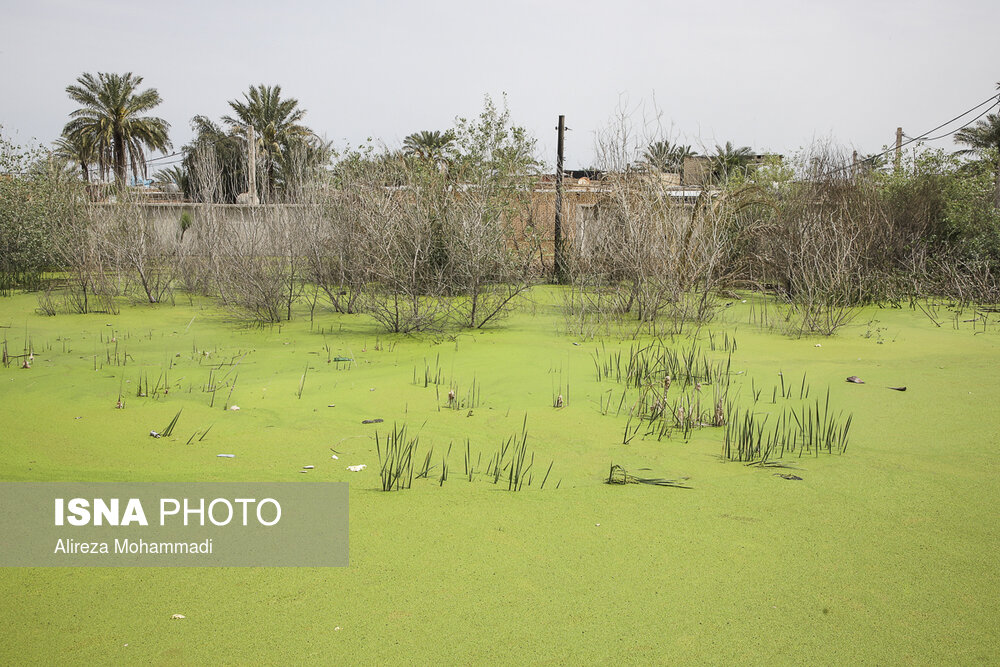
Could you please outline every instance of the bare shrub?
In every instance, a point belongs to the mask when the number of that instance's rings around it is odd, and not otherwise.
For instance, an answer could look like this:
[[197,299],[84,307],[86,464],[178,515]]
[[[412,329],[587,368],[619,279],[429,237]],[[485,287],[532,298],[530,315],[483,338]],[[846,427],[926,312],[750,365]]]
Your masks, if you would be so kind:
[[364,195],[353,187],[358,185],[352,183],[352,187],[337,191],[325,198],[304,227],[305,272],[312,284],[324,294],[330,305],[338,313],[354,313],[358,311],[358,299],[363,292],[369,275],[369,254],[367,250],[369,238],[362,225],[365,216],[358,215],[359,208],[363,206]]
[[70,311],[80,313],[99,312],[118,313],[114,299],[120,292],[114,273],[110,270],[111,264],[106,248],[106,238],[105,219],[92,205],[77,215],[61,219],[53,230],[52,240],[58,264],[65,268],[67,274],[64,287],[65,304]]
[[123,197],[121,201],[109,204],[92,206],[94,230],[98,232],[101,246],[101,258],[106,267],[114,267],[119,284],[127,294],[134,286],[139,292],[141,299],[149,303],[158,303],[169,297],[175,275],[176,261],[176,238],[172,235],[161,235],[150,218],[141,200]]
[[291,317],[291,307],[297,294],[297,259],[293,226],[295,214],[285,205],[267,205],[242,208],[224,220],[217,219],[212,226],[215,239],[212,260],[215,276],[214,284],[221,302],[236,313],[263,322],[277,322]]
[[866,173],[857,173],[843,153],[828,145],[819,145],[792,161],[778,180],[766,171],[752,175],[749,183],[738,183],[731,187],[751,194],[750,218],[735,221],[737,244],[743,252],[743,277],[759,285],[772,285],[787,305],[781,311],[782,329],[790,335],[820,334],[829,335],[852,320],[860,305],[883,300],[899,300],[901,285],[895,278],[904,254],[914,239],[908,230],[895,226],[880,197],[875,180]]
[[403,181],[404,185],[396,187],[374,183],[365,189],[369,199],[359,212],[364,219],[369,241],[366,245],[371,252],[369,284],[362,298],[363,309],[390,332],[405,332],[440,329],[446,325],[450,308],[445,280],[445,266],[448,260],[444,252],[443,230],[449,210],[450,196],[443,176],[404,160],[387,162],[392,177]]
[[305,227],[305,271],[308,278],[323,294],[336,312],[355,313],[366,308],[362,298],[376,273],[376,260],[380,252],[381,234],[387,232],[385,221],[392,216],[397,204],[396,188],[400,187],[402,162],[386,153],[377,153],[369,146],[366,150],[350,151],[341,158],[328,182],[318,192],[317,213]]
[[368,149],[347,154],[339,161],[325,207],[326,220],[310,228],[309,272],[337,309],[353,310],[355,303],[390,332],[438,330],[454,326],[479,328],[504,316],[532,283],[531,260],[537,249],[537,238],[516,226],[530,209],[530,188],[537,166],[533,156],[534,142],[523,129],[511,124],[508,109],[497,109],[488,98],[483,111],[475,120],[459,119],[453,132],[454,144],[441,155],[405,155]]
[[445,277],[449,289],[458,295],[454,305],[454,314],[459,326],[478,328],[507,315],[513,302],[533,285],[532,260],[540,246],[540,240],[530,227],[519,227],[517,222],[530,218],[531,190],[537,179],[537,162],[534,157],[535,141],[524,129],[511,124],[508,109],[497,110],[488,98],[483,111],[474,121],[459,119],[455,132],[457,155],[448,174],[449,180],[447,204],[448,214],[443,217],[442,230],[447,261]]
[[0,131],[0,296],[8,296],[18,289],[38,290],[45,286],[45,273],[60,264],[60,256],[53,240],[59,229],[70,226],[84,211],[85,191],[75,172],[61,160],[52,156],[40,146],[22,147],[6,139]]
[[585,318],[630,318],[654,331],[681,331],[687,323],[703,323],[714,315],[715,301],[710,294],[717,284],[729,244],[726,222],[730,199],[714,200],[707,194],[694,205],[685,201],[674,180],[641,161],[642,151],[651,140],[634,130],[630,115],[621,111],[598,139],[599,166],[612,173],[602,180],[595,218],[585,233],[578,238],[569,261],[572,283],[566,310],[577,326],[585,324]]
[[291,318],[294,304],[302,293],[305,234],[307,223],[316,215],[314,203],[304,195],[308,191],[299,180],[285,190],[288,202],[264,205],[219,205],[223,193],[216,153],[208,144],[197,144],[193,157],[197,164],[194,187],[201,203],[196,210],[189,228],[178,237],[176,256],[179,276],[186,288],[216,297],[237,316],[264,322],[275,322]]
[[203,141],[196,145],[191,159],[192,187],[194,196],[200,203],[191,214],[185,211],[189,217],[185,227],[179,219],[180,233],[177,244],[176,264],[179,283],[190,292],[205,295],[216,295],[220,268],[217,261],[219,244],[221,213],[217,206],[221,192],[222,175],[216,152]]

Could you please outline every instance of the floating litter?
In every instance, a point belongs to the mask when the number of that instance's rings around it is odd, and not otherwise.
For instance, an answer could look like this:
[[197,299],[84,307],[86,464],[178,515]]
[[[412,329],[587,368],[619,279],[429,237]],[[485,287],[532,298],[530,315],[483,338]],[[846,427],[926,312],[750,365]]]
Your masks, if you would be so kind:
[[217,457],[228,458],[233,458],[236,456],[233,454],[218,454]]
[[180,614],[174,614],[171,616],[171,620],[181,620],[186,618],[184,615]]
[[331,458],[335,460],[337,460],[340,458],[336,455],[332,455]]
[[161,434],[160,434],[155,431],[150,431],[149,435],[152,437],[156,438],[160,438],[161,436]]
[[347,468],[348,470],[353,472],[357,472],[361,471],[367,467],[366,464],[359,464],[361,465],[348,466]]
[[304,471],[305,470],[309,470],[314,469],[314,466],[312,465],[307,465],[303,466]]
[[231,412],[232,411],[239,411],[240,409],[240,407],[236,405],[234,405],[230,407]]

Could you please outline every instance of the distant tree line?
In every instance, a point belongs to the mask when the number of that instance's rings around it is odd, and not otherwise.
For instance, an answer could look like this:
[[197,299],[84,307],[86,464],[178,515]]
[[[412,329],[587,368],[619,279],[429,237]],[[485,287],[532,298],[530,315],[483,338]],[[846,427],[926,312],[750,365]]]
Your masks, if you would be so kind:
[[[277,86],[253,86],[219,122],[198,115],[192,122],[196,133],[171,176],[192,202],[206,203],[180,216],[175,229],[156,229],[128,188],[117,188],[116,199],[94,204],[86,195],[87,178],[105,173],[121,184],[128,173],[142,174],[145,149],[167,149],[165,122],[147,114],[159,96],[139,89],[140,76],[83,75],[69,93],[83,102],[54,151],[0,143],[0,292],[40,288],[42,312],[113,310],[122,298],[162,303],[181,291],[209,295],[240,315],[267,322],[292,318],[300,307],[369,314],[387,330],[399,332],[485,326],[501,319],[535,283],[552,279],[550,251],[544,242],[550,220],[538,220],[530,198],[541,169],[534,139],[488,98],[479,117],[457,120],[451,129],[413,132],[395,149],[371,143],[336,153],[301,123],[305,112]],[[884,163],[884,153],[856,158],[828,145],[782,160],[759,159],[751,149],[726,142],[709,157],[714,187],[704,189],[692,206],[658,173],[677,169],[694,150],[661,138],[636,142],[627,127],[612,127],[598,136],[599,169],[605,173],[590,215],[573,231],[564,307],[570,327],[583,333],[611,322],[629,322],[661,332],[708,321],[719,308],[720,296],[735,287],[766,291],[778,300],[781,326],[795,333],[833,333],[864,303],[898,304],[929,295],[945,295],[960,302],[1000,302],[1000,115],[992,113],[955,134],[957,153],[923,149],[909,154],[898,167]],[[248,187],[248,138],[256,137],[258,195],[263,203],[289,203],[295,206],[239,207],[238,217],[225,217],[211,203],[237,203]],[[68,152],[78,139],[90,152]]]

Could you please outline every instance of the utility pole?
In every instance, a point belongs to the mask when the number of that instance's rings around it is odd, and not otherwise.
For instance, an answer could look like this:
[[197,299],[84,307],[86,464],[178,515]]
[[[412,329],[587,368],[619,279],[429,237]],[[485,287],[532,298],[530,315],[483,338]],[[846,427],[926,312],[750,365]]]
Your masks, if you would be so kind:
[[563,168],[564,148],[565,116],[561,114],[558,118],[558,128],[556,173],[554,240],[554,270],[556,282],[562,285],[565,281],[565,270],[563,252],[562,227]]
[[901,154],[903,135],[903,131],[901,127],[898,127],[896,131],[895,163],[895,170],[897,173],[900,169],[901,163]]
[[258,205],[256,182],[256,140],[255,129],[252,125],[248,125],[247,129],[248,135],[247,139],[248,143],[248,194],[251,205]]

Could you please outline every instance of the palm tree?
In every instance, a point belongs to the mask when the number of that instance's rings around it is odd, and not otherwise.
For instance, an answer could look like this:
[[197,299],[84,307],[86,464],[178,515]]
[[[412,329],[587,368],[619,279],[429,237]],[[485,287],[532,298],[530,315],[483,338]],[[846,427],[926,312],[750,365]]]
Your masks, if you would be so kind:
[[717,180],[723,181],[736,174],[741,172],[745,173],[754,153],[750,147],[735,148],[731,142],[727,141],[724,147],[716,144],[716,154],[712,157],[713,163],[713,172]]
[[662,140],[651,143],[644,152],[643,158],[647,165],[658,171],[665,172],[671,171],[676,160],[674,146],[671,145],[669,141]]
[[170,125],[161,118],[142,115],[160,104],[160,94],[154,89],[137,90],[144,79],[129,72],[125,74],[100,73],[96,76],[86,73],[77,79],[78,85],[70,85],[65,89],[69,97],[83,106],[70,114],[71,119],[62,132],[72,142],[88,142],[99,155],[109,154],[117,185],[123,188],[127,167],[131,166],[133,177],[138,178],[140,171],[145,178],[146,168],[144,149],[165,151],[171,146],[167,134]]
[[662,172],[678,172],[682,169],[685,158],[698,155],[689,145],[672,144],[664,139],[649,144],[643,154],[644,161],[652,168]]
[[159,185],[164,186],[175,186],[178,192],[186,196],[190,191],[190,178],[188,170],[182,165],[175,165],[158,170],[154,175],[155,182]]
[[311,133],[309,136],[293,142],[288,148],[279,155],[276,173],[276,184],[286,196],[293,199],[302,194],[304,187],[322,173],[322,168],[329,164],[334,154],[332,142],[326,141]]
[[966,154],[971,153],[981,154],[991,149],[1000,150],[1000,113],[988,114],[984,119],[979,120],[976,124],[958,131],[954,136],[956,143],[963,144],[970,148],[958,152]]
[[[982,155],[992,150],[997,152],[998,162],[995,167],[996,175],[994,194],[994,205],[1000,209],[1000,113],[994,113],[988,115],[970,127],[964,128],[955,133],[954,138],[956,142],[967,146],[970,148],[959,151],[960,154],[969,154],[973,153]],[[1000,89],[1000,82],[997,87]]]
[[249,88],[242,101],[237,100],[228,102],[236,116],[226,116],[222,120],[243,135],[249,126],[254,128],[259,148],[263,159],[265,192],[273,199],[276,193],[279,166],[282,156],[296,144],[307,139],[313,133],[305,126],[298,123],[306,113],[295,98],[281,99],[281,86],[256,85]]
[[90,183],[90,166],[96,163],[103,176],[106,167],[105,156],[98,151],[90,136],[86,135],[67,136],[63,135],[55,142],[53,151],[56,157],[61,158],[71,163],[79,165],[84,182]]
[[184,190],[186,198],[199,199],[205,196],[205,192],[195,192],[196,186],[205,187],[209,185],[204,178],[199,178],[199,171],[206,167],[198,162],[204,157],[204,151],[209,151],[209,155],[214,155],[216,173],[208,178],[214,178],[218,187],[215,195],[221,203],[236,203],[238,196],[247,190],[246,155],[246,136],[232,132],[227,132],[218,124],[206,116],[199,115],[192,117],[191,126],[195,133],[195,139],[183,148],[184,156],[183,164],[189,176]]
[[448,150],[454,145],[454,133],[450,130],[445,132],[435,131],[422,131],[411,134],[404,139],[403,146],[403,151],[407,155],[431,162],[444,162]]

